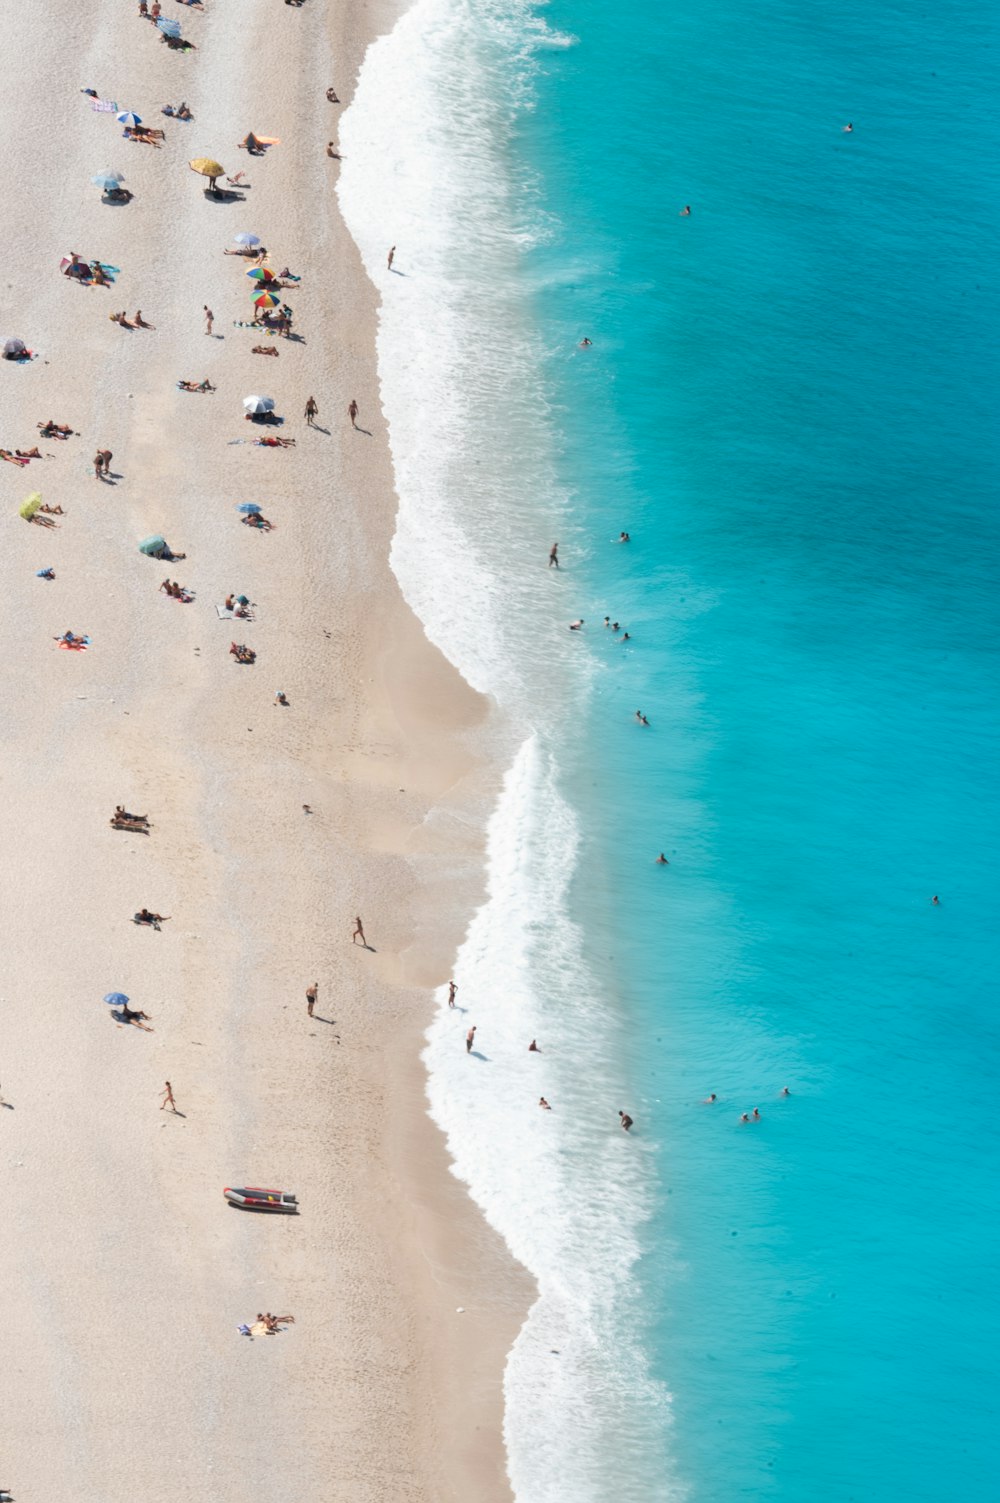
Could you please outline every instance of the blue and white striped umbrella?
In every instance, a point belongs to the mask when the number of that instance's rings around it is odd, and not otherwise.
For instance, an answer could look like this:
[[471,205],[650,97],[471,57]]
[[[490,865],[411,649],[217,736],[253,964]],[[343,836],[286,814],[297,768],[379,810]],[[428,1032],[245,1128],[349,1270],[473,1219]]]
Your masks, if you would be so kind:
[[135,127],[142,123],[141,117],[130,111],[122,111],[115,115],[117,122],[130,127]]

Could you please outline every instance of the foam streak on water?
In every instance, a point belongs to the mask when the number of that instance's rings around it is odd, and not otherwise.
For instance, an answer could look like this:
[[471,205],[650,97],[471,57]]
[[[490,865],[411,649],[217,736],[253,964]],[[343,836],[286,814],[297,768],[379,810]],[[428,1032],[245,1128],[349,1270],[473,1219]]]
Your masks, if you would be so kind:
[[[557,575],[539,567],[571,500],[556,484],[555,435],[541,380],[543,360],[525,297],[524,253],[546,235],[546,221],[509,147],[518,112],[530,107],[533,60],[539,49],[572,42],[546,29],[529,5],[481,0],[419,0],[391,33],[371,46],[342,129],[341,210],[383,299],[378,334],[379,375],[400,501],[391,564],[428,633],[475,687],[497,698],[520,745],[488,832],[488,901],[475,917],[455,968],[463,1011],[440,1009],[426,1049],[432,1115],[445,1131],[457,1174],[537,1282],[540,1295],[510,1357],[506,1377],[506,1436],[511,1477],[519,1503],[599,1503],[631,1484],[644,1499],[672,1498],[661,1455],[668,1398],[644,1373],[641,1312],[633,1308],[629,1276],[650,1204],[644,1150],[609,1129],[609,1100],[618,1105],[616,1023],[581,962],[582,941],[566,906],[578,840],[576,817],[560,793],[555,749],[560,724],[586,701],[591,671],[575,636],[557,628],[575,613]],[[573,1075],[569,1082],[558,1044],[572,1036]],[[475,1022],[478,1048],[468,1056],[463,1034]],[[386,251],[395,242],[397,272],[387,271]]]

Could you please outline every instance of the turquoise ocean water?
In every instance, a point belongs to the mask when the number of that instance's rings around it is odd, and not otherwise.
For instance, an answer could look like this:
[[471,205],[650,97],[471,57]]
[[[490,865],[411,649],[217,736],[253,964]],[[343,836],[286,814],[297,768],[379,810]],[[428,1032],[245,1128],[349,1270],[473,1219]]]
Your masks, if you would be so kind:
[[[401,503],[393,566],[430,635],[504,711],[514,765],[490,831],[490,894],[457,961],[461,1013],[442,1008],[428,1040],[429,1097],[463,1180],[539,1283],[539,1299],[507,1365],[507,1442],[517,1503],[939,1502],[991,1493],[997,1365],[997,753],[1000,737],[997,361],[1000,123],[992,102],[1000,23],[967,0],[944,8],[790,3],[644,6],[629,0],[419,0],[370,53],[343,129],[342,207],[382,299],[378,362]],[[625,645],[600,625],[606,613],[633,636]],[[616,1128],[621,1107],[636,1118],[630,1140]],[[564,568],[544,567],[556,537]]]
[[[607,985],[625,1016],[638,1131],[656,1144],[661,1191],[639,1270],[659,1375],[672,1395],[671,1474],[698,1500],[943,1501],[991,1487],[997,1369],[997,749],[1000,742],[997,281],[1000,128],[992,99],[1000,26],[975,6],[749,4],[640,6],[558,1],[545,14],[579,45],[547,57],[517,143],[535,165],[559,229],[533,257],[538,313],[555,348],[590,336],[594,347],[549,368],[575,507],[562,554],[586,578],[588,630],[608,612],[634,635],[634,645],[594,644],[612,667],[574,741],[566,794],[580,810],[585,844],[573,894]],[[738,1116],[757,1105],[764,1120],[741,1128]]]

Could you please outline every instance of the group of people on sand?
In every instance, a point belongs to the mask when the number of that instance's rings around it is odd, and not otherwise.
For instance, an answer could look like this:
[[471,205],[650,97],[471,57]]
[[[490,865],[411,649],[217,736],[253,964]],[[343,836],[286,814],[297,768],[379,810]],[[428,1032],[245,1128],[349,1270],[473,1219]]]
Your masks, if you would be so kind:
[[32,459],[40,459],[45,458],[36,446],[27,452],[19,449],[12,451],[0,447],[0,459],[17,464],[23,467],[29,464]]
[[87,285],[112,286],[112,279],[108,277],[106,270],[100,261],[95,259],[89,265],[75,252],[70,252],[69,260],[63,269],[64,275]]
[[171,598],[179,600],[185,603],[190,603],[194,598],[192,593],[185,588],[180,586],[177,581],[172,581],[167,577],[159,586],[159,590],[165,593]]
[[109,319],[122,327],[154,330],[155,327],[144,320],[141,310],[137,310],[132,320],[128,319],[126,309],[119,312],[113,312],[109,315]]
[[236,659],[237,663],[244,664],[251,664],[255,663],[256,657],[256,652],[244,644],[237,644],[234,640],[231,644],[229,651]]
[[40,422],[37,425],[42,435],[47,438],[53,438],[66,439],[74,434],[74,430],[66,425],[55,424],[54,420],[48,419],[44,423]]

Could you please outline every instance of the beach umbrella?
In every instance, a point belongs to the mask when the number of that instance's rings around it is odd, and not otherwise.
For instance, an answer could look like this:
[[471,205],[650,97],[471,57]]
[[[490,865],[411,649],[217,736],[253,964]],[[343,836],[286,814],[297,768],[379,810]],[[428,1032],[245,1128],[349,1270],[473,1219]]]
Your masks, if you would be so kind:
[[256,267],[248,271],[245,275],[249,278],[258,282],[269,282],[275,280],[275,274],[270,269],[263,267]]
[[111,172],[96,174],[90,179],[92,183],[100,188],[105,193],[112,191],[120,185],[124,180],[122,174]]
[[165,539],[159,535],[151,535],[138,544],[140,551],[149,556],[162,557],[167,551],[167,545]]
[[262,510],[261,506],[255,503],[241,503],[236,506],[236,510],[241,513],[247,515],[254,515],[261,514]]
[[2,347],[2,352],[5,357],[8,357],[25,353],[26,347],[23,340],[17,337],[8,337],[3,340]]
[[244,247],[251,248],[261,245],[261,238],[256,234],[249,232],[243,232],[238,234],[234,238],[234,243]]
[[261,414],[274,411],[275,404],[274,399],[268,396],[250,395],[243,400],[243,405],[247,412],[255,414]]
[[106,995],[103,1000],[107,1004],[121,1007],[127,1005],[129,1000],[128,996],[120,992],[113,992]]
[[161,17],[157,21],[158,28],[168,37],[177,38],[181,37],[181,26],[178,20]]
[[255,296],[253,300],[256,307],[265,309],[274,307],[279,305],[281,301],[280,297],[271,292],[264,291]]
[[225,170],[223,166],[212,159],[200,158],[189,161],[189,167],[195,172],[213,179],[224,174]]
[[32,493],[22,505],[19,510],[20,517],[30,521],[42,506],[42,497],[40,493]]
[[141,117],[137,116],[134,112],[126,111],[122,111],[115,115],[116,120],[126,126],[133,127],[139,126],[142,122]]

